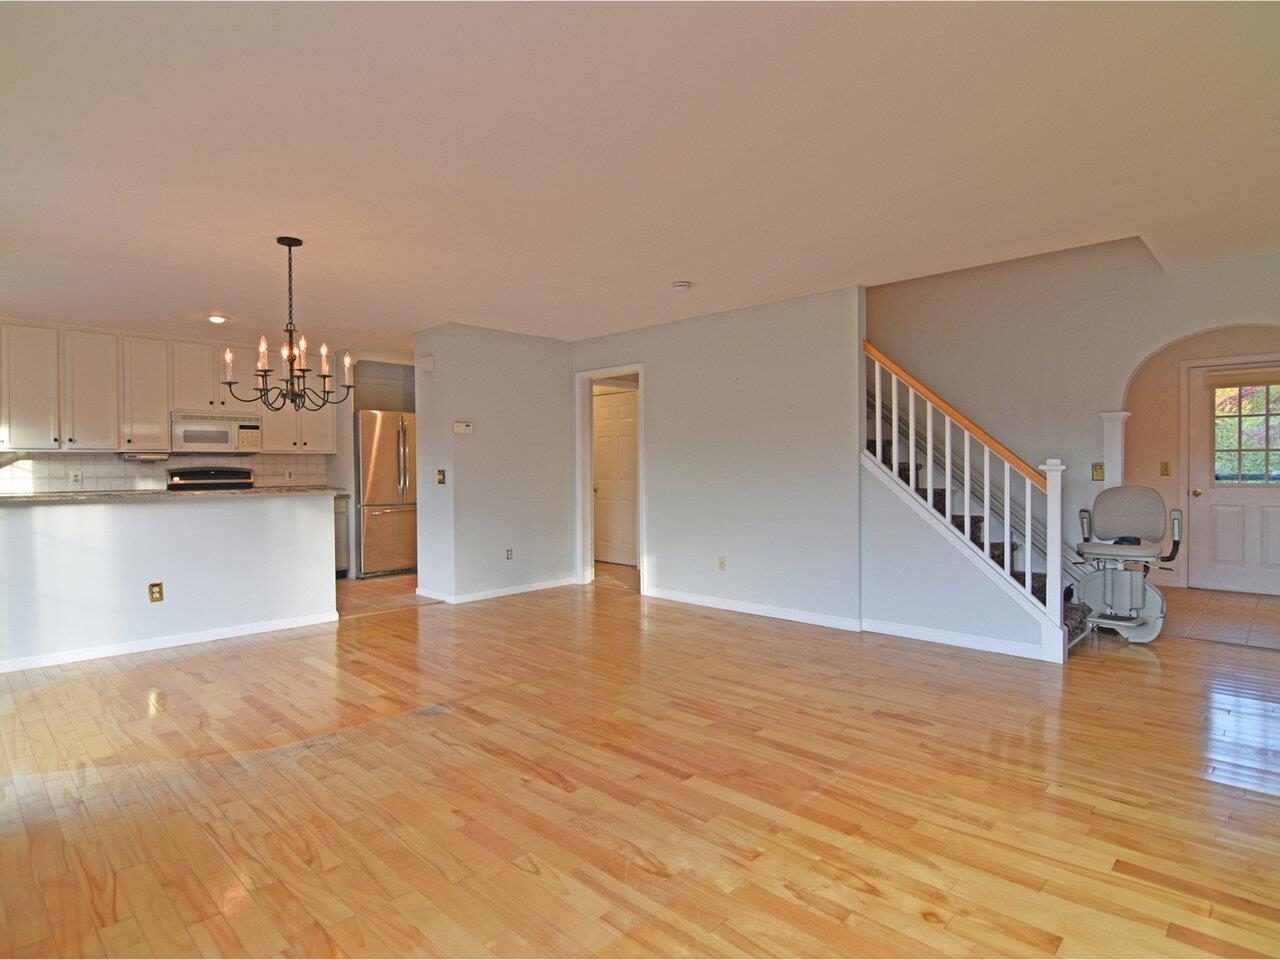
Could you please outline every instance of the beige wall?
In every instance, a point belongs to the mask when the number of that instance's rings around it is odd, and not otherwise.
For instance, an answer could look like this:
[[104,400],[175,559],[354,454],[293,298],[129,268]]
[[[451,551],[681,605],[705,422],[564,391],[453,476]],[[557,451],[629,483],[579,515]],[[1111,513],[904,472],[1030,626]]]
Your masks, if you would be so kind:
[[[1159,490],[1169,506],[1186,508],[1180,484],[1182,466],[1179,455],[1179,376],[1181,361],[1272,354],[1280,354],[1280,327],[1237,326],[1210,330],[1183,338],[1160,349],[1143,361],[1129,380],[1123,408],[1132,414],[1126,424],[1125,483],[1149,486]],[[1173,563],[1174,577],[1181,579],[1183,556]],[[1162,460],[1170,463],[1170,477],[1161,477],[1159,467]]]

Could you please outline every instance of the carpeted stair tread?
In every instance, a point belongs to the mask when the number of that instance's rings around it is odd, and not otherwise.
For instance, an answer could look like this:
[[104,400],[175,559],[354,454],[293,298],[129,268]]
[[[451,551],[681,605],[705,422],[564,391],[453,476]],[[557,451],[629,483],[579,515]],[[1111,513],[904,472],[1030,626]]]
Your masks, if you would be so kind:
[[1069,602],[1063,604],[1063,624],[1069,644],[1091,629],[1086,619],[1092,611],[1089,606],[1079,603]]

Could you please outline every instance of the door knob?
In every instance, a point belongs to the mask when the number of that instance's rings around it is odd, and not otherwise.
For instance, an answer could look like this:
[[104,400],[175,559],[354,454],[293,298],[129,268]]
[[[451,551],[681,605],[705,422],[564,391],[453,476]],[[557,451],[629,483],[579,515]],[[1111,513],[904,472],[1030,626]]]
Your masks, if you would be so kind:
[[1199,488],[1192,489],[1192,495],[1195,497],[1201,497],[1204,491]]

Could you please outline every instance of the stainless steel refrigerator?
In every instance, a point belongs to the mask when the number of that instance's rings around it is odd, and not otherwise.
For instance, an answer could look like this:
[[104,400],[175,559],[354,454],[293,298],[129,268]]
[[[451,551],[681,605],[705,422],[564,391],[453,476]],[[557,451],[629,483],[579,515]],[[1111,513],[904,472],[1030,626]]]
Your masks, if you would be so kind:
[[396,411],[362,410],[357,414],[355,443],[359,459],[357,472],[358,524],[357,577],[416,569],[416,481],[414,447],[414,414]]

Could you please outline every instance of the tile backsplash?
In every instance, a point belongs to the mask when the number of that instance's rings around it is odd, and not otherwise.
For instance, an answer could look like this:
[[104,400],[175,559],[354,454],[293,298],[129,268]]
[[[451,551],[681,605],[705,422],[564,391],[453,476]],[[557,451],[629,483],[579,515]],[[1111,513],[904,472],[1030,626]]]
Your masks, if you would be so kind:
[[[253,471],[255,486],[326,485],[327,455],[259,454],[248,456],[227,456],[179,455],[162,462],[127,461],[115,454],[17,453],[0,453],[0,494],[14,494],[76,491],[164,489],[168,479],[167,470],[180,467],[213,466],[247,467]],[[71,483],[71,475],[75,472],[82,473],[82,483]]]

